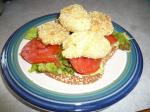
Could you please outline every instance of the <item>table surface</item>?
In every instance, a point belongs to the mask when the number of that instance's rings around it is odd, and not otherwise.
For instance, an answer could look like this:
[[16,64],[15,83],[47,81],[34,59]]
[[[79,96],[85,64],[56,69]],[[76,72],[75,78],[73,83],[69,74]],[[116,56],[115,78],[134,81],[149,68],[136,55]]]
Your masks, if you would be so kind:
[[[67,5],[77,3],[82,5],[88,10],[95,10],[104,12],[111,16],[113,20],[122,26],[126,29],[134,36],[138,43],[142,51],[144,60],[144,66],[142,75],[139,82],[135,88],[130,92],[131,93],[118,102],[106,109],[101,112],[133,112],[139,110],[145,109],[146,108],[150,108],[150,72],[149,68],[150,62],[150,47],[149,49],[150,43],[150,1],[148,0],[92,0],[60,0],[62,1],[56,0],[13,0],[12,2],[5,4],[5,9],[3,13],[0,17],[0,53],[5,43],[11,34],[18,28],[27,22],[38,17],[52,13],[57,12],[62,8]],[[2,77],[0,77],[0,111],[3,112],[35,112],[40,111],[30,107],[23,103],[15,97],[14,96],[2,79]]]

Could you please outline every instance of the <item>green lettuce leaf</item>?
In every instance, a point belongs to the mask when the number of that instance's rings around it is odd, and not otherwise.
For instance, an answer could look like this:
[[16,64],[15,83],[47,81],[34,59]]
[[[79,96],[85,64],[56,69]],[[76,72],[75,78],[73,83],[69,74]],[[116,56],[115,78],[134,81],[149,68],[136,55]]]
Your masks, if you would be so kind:
[[46,63],[32,64],[31,69],[30,67],[29,72],[35,72],[33,71],[38,72],[42,72],[40,73],[44,72],[47,72],[52,73],[57,75],[62,74],[70,75],[74,75],[74,71],[75,72],[71,65],[68,61],[68,60],[63,57],[62,56],[62,55],[59,56],[60,66],[56,66],[55,63]]
[[114,36],[118,39],[119,45],[119,49],[124,50],[130,51],[129,50],[131,49],[131,45],[130,40],[126,33],[124,32],[118,32],[114,31],[113,33],[113,37]]
[[32,38],[37,38],[38,33],[38,29],[35,27],[30,28],[25,34],[25,37],[23,38],[30,40],[34,39]]

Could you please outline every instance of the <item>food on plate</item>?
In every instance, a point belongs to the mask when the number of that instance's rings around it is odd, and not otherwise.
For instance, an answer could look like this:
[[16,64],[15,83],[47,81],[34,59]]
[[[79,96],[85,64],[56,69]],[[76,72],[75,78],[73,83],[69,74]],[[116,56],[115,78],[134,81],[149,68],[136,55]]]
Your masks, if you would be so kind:
[[33,27],[27,31],[25,35],[26,35],[25,38],[25,39],[32,40],[32,39],[37,37],[38,35],[38,29],[34,27]]
[[110,45],[112,45],[118,41],[116,37],[115,38],[112,34],[104,37],[109,41]]
[[108,35],[112,34],[112,33],[114,29],[111,21],[111,17],[110,17],[107,15],[101,12],[93,11],[94,12],[90,12],[91,22],[91,26],[90,30],[94,32],[100,32],[101,35]]
[[69,36],[69,32],[63,27],[58,23],[56,22],[48,22],[43,24],[39,26],[38,27],[38,35],[40,39],[41,39],[43,43],[47,45],[47,44],[56,45],[56,44],[58,45],[62,44],[63,41]]
[[70,35],[70,37],[66,39],[63,43],[63,48],[64,50],[62,52],[63,56],[67,58],[71,58],[84,57],[96,59],[105,57],[109,52],[110,52],[111,48],[109,41],[102,35],[100,33],[89,31],[86,31],[82,32],[76,32]]
[[118,44],[119,49],[123,50],[130,51],[131,47],[130,41],[128,40],[130,40],[125,32],[118,32],[114,31],[113,34],[116,38],[117,40],[118,38],[119,46]]
[[40,73],[44,72],[42,73],[49,73],[54,75],[58,75],[60,76],[62,74],[68,76],[74,74],[74,70],[69,62],[69,60],[67,60],[60,55],[56,55],[58,56],[58,60],[56,61],[54,60],[53,62],[53,60],[46,63],[38,63],[32,64],[32,66],[30,70],[28,71],[32,72],[35,71]]
[[61,9],[60,13],[60,17],[59,18],[60,22],[67,30],[72,32],[81,31],[85,31],[90,29],[91,24],[91,20],[88,13],[81,5],[75,4],[73,5],[71,5],[66,7],[62,9]]
[[23,48],[20,54],[21,54],[22,57],[28,62],[32,64],[39,63],[53,62],[57,62],[57,54],[61,52],[61,49],[59,45],[47,45],[43,44],[40,40],[36,39],[33,39],[27,43]]
[[73,58],[69,59],[69,60],[73,67],[78,73],[83,74],[90,74],[96,72],[100,67],[101,59],[95,59],[83,57],[78,57],[80,58]]
[[120,49],[126,51],[130,51],[131,47],[130,40],[127,35],[123,32],[118,32],[114,30],[112,23],[111,18],[104,13],[95,11],[90,13],[85,10],[81,5],[75,4],[76,5],[71,5],[62,9],[58,18],[58,19],[44,23],[36,27],[33,27],[25,33],[25,39],[29,40],[22,49],[20,54],[22,58],[26,61],[32,65],[28,72],[32,72],[43,73],[47,75],[56,80],[69,84],[88,84],[93,83],[100,79],[104,73],[105,65],[117,50]]

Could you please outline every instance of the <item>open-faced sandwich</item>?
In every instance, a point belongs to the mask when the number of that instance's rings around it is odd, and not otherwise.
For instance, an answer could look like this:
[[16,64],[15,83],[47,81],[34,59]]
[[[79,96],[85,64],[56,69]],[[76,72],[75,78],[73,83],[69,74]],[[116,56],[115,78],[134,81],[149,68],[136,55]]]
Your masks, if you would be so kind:
[[25,39],[28,39],[29,41],[23,48],[20,54],[24,60],[32,64],[31,69],[30,67],[29,72],[45,73],[47,75],[55,79],[65,83],[72,84],[87,84],[92,83],[96,81],[101,78],[104,72],[105,67],[105,63],[110,59],[117,49],[125,50],[130,52],[130,42],[127,35],[123,32],[117,32],[115,31],[110,17],[104,13],[95,11],[91,12],[87,12],[81,5],[75,4],[61,9],[60,15],[56,20],[47,22],[36,27],[31,28],[26,33]]

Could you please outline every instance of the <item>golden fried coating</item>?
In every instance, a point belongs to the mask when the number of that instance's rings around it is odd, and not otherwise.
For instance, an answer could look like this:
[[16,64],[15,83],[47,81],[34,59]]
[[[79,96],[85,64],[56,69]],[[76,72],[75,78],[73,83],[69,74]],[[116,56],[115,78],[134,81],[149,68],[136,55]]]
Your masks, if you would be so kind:
[[94,11],[92,12],[90,12],[91,22],[91,26],[90,30],[96,32],[100,32],[102,36],[103,35],[108,35],[112,34],[113,30],[113,26],[111,20],[111,18],[105,14],[100,12]]
[[38,33],[39,37],[42,41],[44,44],[49,44],[53,45],[57,44],[58,45],[62,44],[62,43],[64,40],[65,39],[69,36],[69,32],[58,23],[54,22],[48,22],[39,26],[38,27]]
[[81,5],[75,4],[73,5],[71,5],[64,8],[60,11],[60,15],[59,19],[61,24],[69,31],[73,32],[80,31],[84,31],[89,30],[91,25],[91,21],[90,17],[88,13]]
[[72,58],[83,57],[81,56],[95,59],[99,58],[103,58],[104,57],[110,52],[111,48],[110,44],[108,40],[103,37],[105,36],[100,35],[100,33],[99,32],[85,31],[83,32],[76,32],[70,35],[71,36],[67,38],[63,43],[63,48],[64,50],[62,52],[63,56],[67,58]]

